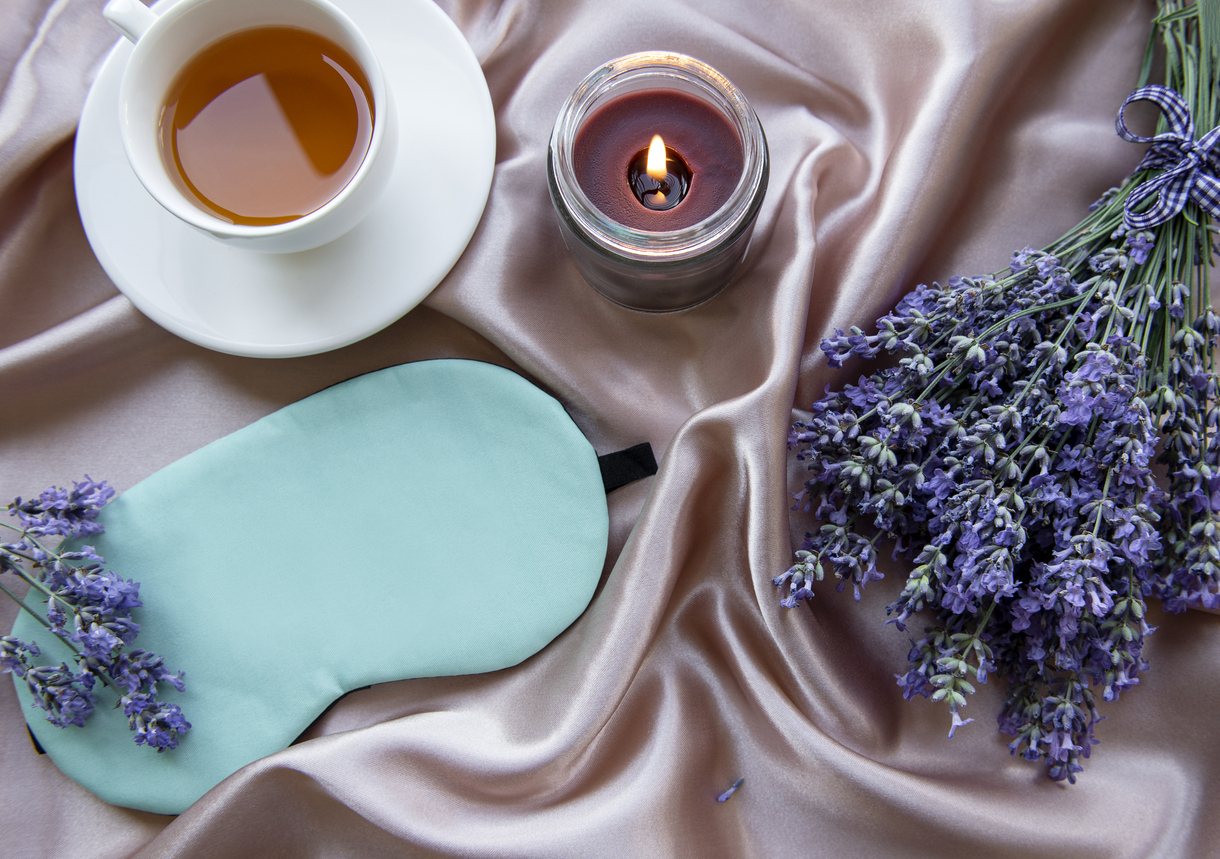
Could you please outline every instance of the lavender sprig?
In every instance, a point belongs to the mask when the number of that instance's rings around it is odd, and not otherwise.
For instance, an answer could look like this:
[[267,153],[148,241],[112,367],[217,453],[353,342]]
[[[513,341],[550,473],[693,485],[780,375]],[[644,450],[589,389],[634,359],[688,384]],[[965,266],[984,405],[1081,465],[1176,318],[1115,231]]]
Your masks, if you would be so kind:
[[183,691],[182,672],[171,672],[160,657],[141,649],[129,649],[140,631],[131,611],[141,606],[138,583],[104,569],[104,560],[88,545],[72,551],[49,548],[41,541],[47,537],[74,539],[103,532],[96,514],[116,493],[106,482],[96,482],[87,476],[70,489],[48,488],[36,499],[16,499],[2,509],[18,520],[21,527],[0,523],[0,527],[15,533],[15,540],[0,543],[0,571],[21,579],[46,602],[46,612],[40,614],[3,584],[1,590],[72,651],[74,668],[65,662],[53,667],[35,663],[41,652],[36,643],[9,636],[0,637],[0,673],[9,673],[26,682],[35,704],[47,713],[47,720],[58,727],[83,726],[96,707],[95,686],[99,680],[114,691],[138,745],[148,745],[159,752],[174,748],[190,727],[178,706],[158,700],[158,683]]
[[[1146,231],[1123,227],[1123,206],[1143,174],[1106,194],[1079,226],[1044,250],[1023,249],[995,276],[951,278],[947,285],[920,285],[877,323],[876,333],[840,330],[821,344],[832,367],[890,354],[889,365],[825,395],[790,431],[789,445],[811,473],[797,504],[824,523],[804,541],[791,568],[775,579],[787,608],[808,600],[828,570],[856,593],[880,577],[876,547],[887,539],[913,566],[888,615],[900,631],[916,617],[936,619],[911,645],[908,670],[897,679],[905,697],[924,696],[948,704],[952,738],[974,686],[996,673],[1008,681],[1009,695],[998,720],[1013,754],[1045,762],[1051,778],[1074,782],[1094,744],[1099,715],[1095,691],[1110,702],[1135,685],[1148,665],[1143,655],[1148,599],[1158,599],[1169,612],[1220,607],[1220,389],[1214,361],[1220,323],[1209,302],[1208,268],[1214,251],[1206,213],[1191,201],[1181,215]],[[1183,89],[1204,129],[1217,124],[1213,75],[1182,71],[1183,57],[1197,56],[1199,27],[1192,7],[1165,0],[1157,26],[1171,46],[1168,82]]]

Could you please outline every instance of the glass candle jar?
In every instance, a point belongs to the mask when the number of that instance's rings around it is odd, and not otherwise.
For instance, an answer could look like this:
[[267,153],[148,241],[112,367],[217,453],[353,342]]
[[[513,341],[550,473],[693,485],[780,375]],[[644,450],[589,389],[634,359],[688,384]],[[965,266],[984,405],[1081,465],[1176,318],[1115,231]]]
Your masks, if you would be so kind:
[[[611,301],[639,311],[672,311],[692,307],[712,297],[733,278],[745,253],[768,183],[769,163],[765,134],[755,113],[741,92],[719,72],[689,56],[666,52],[645,52],[622,57],[595,70],[576,88],[560,112],[551,137],[548,154],[548,185],[565,243],[585,280]],[[647,148],[654,133],[663,137],[669,171],[640,181]]]

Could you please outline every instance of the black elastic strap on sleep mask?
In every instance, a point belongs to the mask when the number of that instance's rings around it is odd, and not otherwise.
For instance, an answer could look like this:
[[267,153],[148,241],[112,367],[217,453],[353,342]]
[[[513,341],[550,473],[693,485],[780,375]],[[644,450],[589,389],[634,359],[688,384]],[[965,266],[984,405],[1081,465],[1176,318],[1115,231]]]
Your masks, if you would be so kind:
[[640,479],[657,474],[658,466],[650,444],[646,442],[625,449],[598,456],[598,462],[603,482],[607,493]]

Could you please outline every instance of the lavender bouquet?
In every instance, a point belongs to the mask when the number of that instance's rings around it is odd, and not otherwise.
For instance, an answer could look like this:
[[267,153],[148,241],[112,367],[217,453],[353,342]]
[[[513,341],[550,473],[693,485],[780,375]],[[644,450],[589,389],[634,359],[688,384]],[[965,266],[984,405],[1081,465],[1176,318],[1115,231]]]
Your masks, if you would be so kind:
[[19,522],[19,526],[0,522],[0,529],[9,531],[15,539],[0,543],[0,574],[11,573],[47,602],[46,614],[40,613],[1,582],[0,589],[73,652],[73,665],[44,666],[33,663],[41,653],[36,643],[0,635],[0,673],[9,673],[26,682],[36,705],[47,713],[47,720],[58,727],[82,726],[98,704],[93,690],[99,680],[114,691],[134,733],[134,742],[161,751],[174,748],[190,727],[178,706],[158,700],[158,684],[165,683],[182,692],[184,686],[181,672],[171,673],[159,656],[141,649],[129,649],[140,631],[130,612],[140,606],[139,584],[103,569],[104,560],[88,545],[72,552],[48,546],[55,537],[71,540],[103,532],[96,518],[99,510],[115,495],[112,486],[86,478],[68,490],[50,487],[36,499],[16,499],[2,509]]
[[911,645],[908,671],[898,679],[906,699],[919,695],[948,704],[952,738],[975,685],[999,674],[1010,692],[997,720],[1013,754],[1046,762],[1051,778],[1074,782],[1094,743],[1099,701],[1115,701],[1148,667],[1143,652],[1148,601],[1157,599],[1168,612],[1220,607],[1220,386],[1214,355],[1220,328],[1208,291],[1214,215],[1220,213],[1220,128],[1196,141],[1193,126],[1216,127],[1217,1],[1161,0],[1142,75],[1147,80],[1157,39],[1166,51],[1165,86],[1142,86],[1123,104],[1149,99],[1165,114],[1153,139],[1130,133],[1119,110],[1117,128],[1126,139],[1152,145],[1134,175],[1099,201],[1081,224],[1044,250],[1021,249],[1000,273],[919,286],[878,322],[876,333],[838,331],[821,344],[832,367],[889,353],[885,366],[813,403],[811,417],[792,426],[788,444],[810,472],[797,504],[823,523],[806,537],[792,567],[775,579],[787,608],[808,600],[828,569],[856,592],[881,576],[876,555],[883,539],[913,564],[906,582],[887,612],[898,629],[931,622]]

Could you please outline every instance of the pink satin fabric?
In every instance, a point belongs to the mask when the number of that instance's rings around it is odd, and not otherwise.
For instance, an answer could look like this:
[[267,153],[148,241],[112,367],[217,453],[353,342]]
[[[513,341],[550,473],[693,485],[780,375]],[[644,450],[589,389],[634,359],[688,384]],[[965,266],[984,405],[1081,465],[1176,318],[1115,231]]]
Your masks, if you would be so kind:
[[[857,0],[683,3],[672,0],[443,0],[482,62],[498,116],[497,169],[484,218],[464,257],[423,306],[368,340],[332,353],[290,361],[217,355],[173,337],[139,314],[105,277],[86,241],[73,203],[72,132],[93,72],[116,37],[99,15],[103,0],[5,0],[0,19],[0,497],[34,493],[87,472],[124,489],[173,460],[286,404],[352,375],[405,361],[457,355],[513,366],[560,399],[600,453],[649,440],[662,461],[659,475],[611,493],[612,538],[603,583],[586,613],[547,649],[518,667],[489,675],[390,683],[346,696],[293,747],[236,773],[176,820],[112,807],[94,798],[33,752],[9,681],[0,682],[0,853],[7,857],[1014,857],[1215,857],[1220,793],[1220,618],[1205,613],[1155,617],[1144,683],[1104,710],[1097,748],[1077,786],[1050,783],[1041,766],[1010,757],[993,721],[1003,694],[998,680],[981,689],[964,714],[977,720],[948,740],[949,714],[926,701],[903,702],[893,676],[905,666],[907,636],[881,624],[902,574],[897,565],[857,603],[825,583],[810,610],[782,610],[773,584],[810,521],[788,509],[804,478],[784,449],[788,423],[840,374],[827,368],[816,346],[830,328],[870,323],[916,282],[999,270],[1013,250],[1053,240],[1140,160],[1140,149],[1115,137],[1113,117],[1135,80],[1154,7],[1144,0]],[[594,65],[633,51],[663,47],[695,55],[722,71],[748,95],[767,131],[772,159],[770,188],[741,278],[709,303],[682,314],[646,315],[612,306],[582,281],[563,248],[545,186],[545,144],[561,102]],[[724,804],[715,799],[741,776],[744,785]],[[9,628],[13,610],[0,603],[0,627]]]

